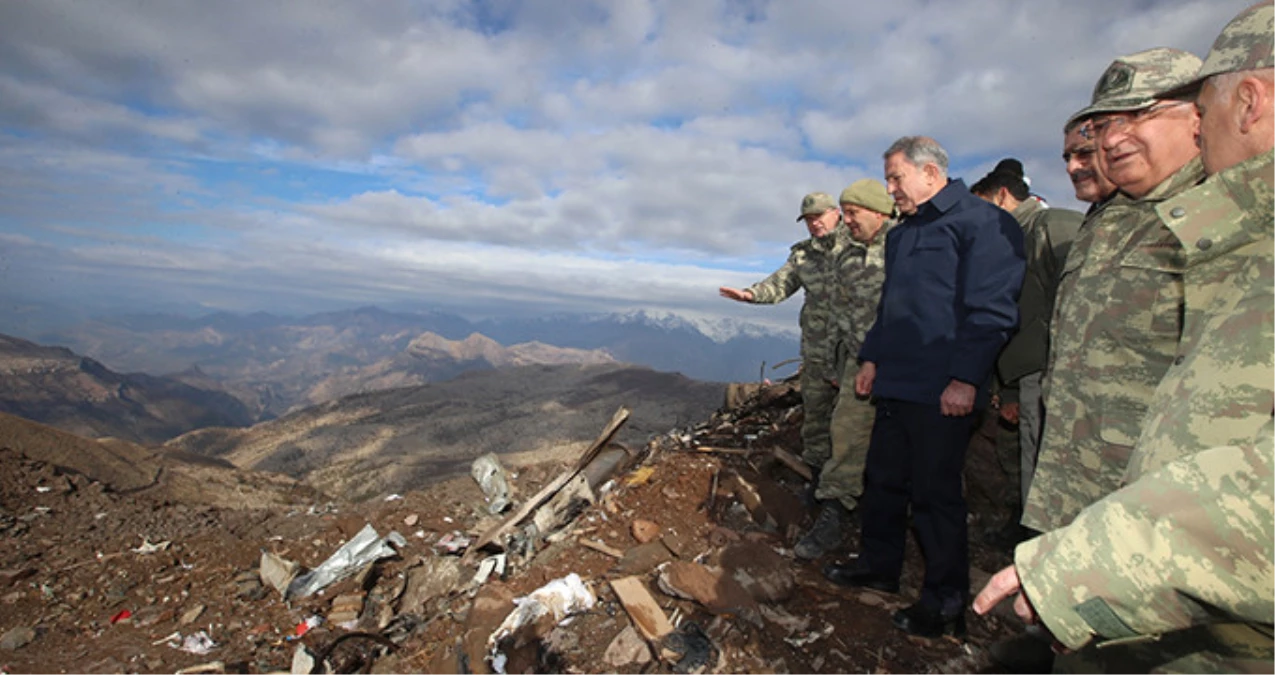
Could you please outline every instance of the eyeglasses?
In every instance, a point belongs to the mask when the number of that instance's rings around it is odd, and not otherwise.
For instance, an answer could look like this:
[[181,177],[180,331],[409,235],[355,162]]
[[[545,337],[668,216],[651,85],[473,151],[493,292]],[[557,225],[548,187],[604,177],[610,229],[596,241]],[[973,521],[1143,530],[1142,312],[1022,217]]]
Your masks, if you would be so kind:
[[1109,114],[1100,116],[1095,116],[1092,121],[1092,128],[1095,135],[1105,134],[1109,131],[1124,131],[1131,127],[1151,119],[1166,110],[1190,104],[1186,100],[1160,103],[1138,111]]
[[1065,151],[1062,153],[1062,157],[1065,163],[1069,162],[1073,157],[1082,162],[1092,157],[1096,152],[1095,147],[1082,147],[1071,151]]

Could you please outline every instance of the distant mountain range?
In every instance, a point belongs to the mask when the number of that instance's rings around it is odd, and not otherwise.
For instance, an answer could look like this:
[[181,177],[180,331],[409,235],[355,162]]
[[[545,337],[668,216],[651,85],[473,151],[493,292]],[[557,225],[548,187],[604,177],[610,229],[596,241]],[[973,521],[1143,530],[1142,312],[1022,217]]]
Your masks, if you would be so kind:
[[723,403],[722,385],[693,381],[681,375],[615,363],[591,364],[534,365],[467,372],[449,381],[361,394],[306,408],[246,429],[214,428],[196,430],[166,443],[167,449],[229,461],[239,468],[286,474],[319,491],[356,500],[419,488],[446,477],[467,472],[474,458],[489,452],[499,453],[507,466],[578,456],[620,405],[630,408],[632,415],[615,439],[636,449],[654,435],[704,420]]
[[243,402],[222,391],[195,386],[176,380],[143,374],[122,374],[112,371],[96,361],[60,347],[47,347],[0,334],[0,411],[43,423],[89,438],[110,437],[141,443],[158,443],[190,430],[210,426],[245,426],[254,422],[254,415]]
[[474,321],[443,312],[397,313],[370,307],[291,318],[264,313],[245,314],[217,313],[195,318],[164,314],[136,314],[97,318],[39,335],[40,343],[65,345],[120,371],[170,375],[194,387],[222,388],[246,403],[258,418],[267,419],[295,408],[362,391],[440,381],[470,370],[531,363],[600,363],[611,360],[642,365],[710,382],[757,380],[763,362],[775,363],[798,355],[798,339],[794,332],[772,331],[732,321],[696,321],[673,314],[646,312],[600,315],[555,315],[529,319],[494,319]]

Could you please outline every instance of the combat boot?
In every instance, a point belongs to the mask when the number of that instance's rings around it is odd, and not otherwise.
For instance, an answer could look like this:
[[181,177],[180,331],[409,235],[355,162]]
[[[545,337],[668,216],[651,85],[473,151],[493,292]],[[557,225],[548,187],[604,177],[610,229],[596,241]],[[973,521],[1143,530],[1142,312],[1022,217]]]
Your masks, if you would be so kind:
[[794,554],[800,559],[813,560],[838,547],[843,539],[843,523],[846,519],[848,512],[838,499],[828,499],[821,502],[820,510],[813,526],[794,547]]

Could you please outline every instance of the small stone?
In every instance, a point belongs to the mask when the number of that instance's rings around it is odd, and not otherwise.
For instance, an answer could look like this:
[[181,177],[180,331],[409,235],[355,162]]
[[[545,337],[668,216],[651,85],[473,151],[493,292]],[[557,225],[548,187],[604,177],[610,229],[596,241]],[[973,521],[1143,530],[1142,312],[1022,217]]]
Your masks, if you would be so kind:
[[617,668],[633,663],[642,664],[648,663],[652,658],[648,645],[638,634],[635,628],[630,625],[623,630],[611,641],[604,654],[604,659],[608,665]]
[[416,525],[419,520],[418,515],[412,514],[405,517],[403,522],[406,526],[411,527]]
[[16,650],[28,644],[34,640],[36,636],[35,630],[30,627],[20,626],[10,630],[0,637],[0,650]]
[[862,604],[875,607],[882,607],[886,605],[886,600],[879,595],[869,592],[863,592],[858,595],[858,601]]
[[180,619],[180,624],[185,625],[193,624],[205,610],[205,605],[200,604],[183,613]]
[[644,544],[654,540],[660,535],[661,528],[658,524],[648,520],[641,519],[637,519],[632,522],[631,529],[633,537],[640,543]]

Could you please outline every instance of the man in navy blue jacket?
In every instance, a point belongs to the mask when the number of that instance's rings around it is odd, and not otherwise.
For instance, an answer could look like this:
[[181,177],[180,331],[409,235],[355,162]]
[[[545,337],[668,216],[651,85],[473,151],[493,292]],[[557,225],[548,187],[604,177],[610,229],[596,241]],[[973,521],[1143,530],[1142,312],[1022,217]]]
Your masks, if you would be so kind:
[[972,195],[961,180],[947,178],[948,154],[935,140],[925,137],[903,137],[884,152],[886,184],[904,218],[886,237],[885,280],[876,320],[859,353],[861,368],[854,385],[858,394],[877,398],[877,413],[868,454],[861,511],[862,539],[858,564],[828,565],[824,575],[838,584],[897,592],[903,562],[909,504],[926,567],[920,602],[893,615],[894,624],[909,633],[928,637],[965,634],[964,611],[969,592],[968,543],[962,477],[965,452],[981,410],[987,406],[989,377],[998,354],[1017,324],[1017,299],[1025,267],[1021,228],[1010,214]]

